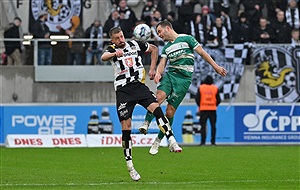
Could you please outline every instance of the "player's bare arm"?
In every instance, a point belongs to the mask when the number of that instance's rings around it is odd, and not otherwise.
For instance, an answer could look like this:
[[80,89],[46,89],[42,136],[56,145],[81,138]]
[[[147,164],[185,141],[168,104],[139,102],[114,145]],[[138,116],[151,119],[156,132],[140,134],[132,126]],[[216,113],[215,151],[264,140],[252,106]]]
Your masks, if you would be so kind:
[[150,68],[148,74],[148,75],[151,81],[152,80],[153,80],[155,76],[155,71],[156,65],[158,58],[158,49],[155,45],[151,44],[149,44],[149,48],[147,52],[150,52],[151,54],[151,63]]
[[218,65],[206,51],[200,46],[198,46],[195,50],[201,57],[213,67],[216,72],[222,76],[226,76],[227,73],[226,69]]
[[119,49],[117,51],[112,53],[108,52],[103,53],[103,55],[101,57],[102,61],[107,61],[114,57],[115,56],[119,57],[123,56],[123,50]]
[[163,73],[166,66],[167,60],[166,58],[162,57],[160,60],[160,62],[156,70],[156,75],[155,73],[154,81],[156,84],[160,81],[162,73]]

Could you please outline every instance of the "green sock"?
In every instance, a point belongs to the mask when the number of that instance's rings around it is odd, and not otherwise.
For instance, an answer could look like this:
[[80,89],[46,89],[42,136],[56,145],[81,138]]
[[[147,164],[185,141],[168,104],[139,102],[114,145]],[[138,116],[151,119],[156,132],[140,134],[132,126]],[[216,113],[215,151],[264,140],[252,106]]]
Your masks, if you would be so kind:
[[[158,138],[161,139],[166,135],[161,130],[159,131]],[[172,126],[172,123],[173,123],[174,117],[171,118],[168,118],[170,124],[170,126]],[[171,127],[172,128],[172,127]]]
[[151,122],[154,118],[155,116],[150,112],[148,110],[145,118],[146,122],[147,120],[150,124]]

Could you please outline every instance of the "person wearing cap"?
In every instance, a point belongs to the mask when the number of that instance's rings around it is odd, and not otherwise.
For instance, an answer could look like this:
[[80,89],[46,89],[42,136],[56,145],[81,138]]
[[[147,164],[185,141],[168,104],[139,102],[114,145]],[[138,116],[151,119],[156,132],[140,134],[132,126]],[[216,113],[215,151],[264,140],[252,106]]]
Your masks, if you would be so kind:
[[221,103],[221,99],[219,93],[218,87],[212,83],[214,83],[214,81],[212,77],[213,76],[207,75],[203,83],[199,87],[196,94],[195,99],[196,102],[199,107],[198,111],[199,111],[200,115],[201,135],[201,144],[199,145],[205,145],[206,141],[206,124],[208,119],[209,119],[211,127],[211,145],[216,145],[216,126],[217,114],[216,109],[217,111],[217,106]]
[[101,59],[101,57],[103,49],[103,28],[101,24],[100,19],[95,19],[92,25],[86,29],[85,34],[85,38],[89,39],[90,40],[86,42],[86,46],[84,47],[87,47],[86,52],[86,65],[91,65],[94,55],[97,59],[98,66],[99,65],[103,65],[103,63]]
[[[21,44],[20,41],[4,41],[5,48],[5,52],[7,57],[7,65],[22,65],[21,52],[22,52],[21,48]],[[4,38],[20,38],[20,35],[19,28],[22,22],[22,21],[19,17],[15,17],[13,23],[11,23],[7,26],[4,29]]]
[[[44,10],[43,10],[39,12],[39,16],[37,20],[33,23],[32,30],[32,32],[33,38],[42,39],[49,39],[50,37],[50,32],[49,28],[46,23],[48,18],[48,12]],[[52,63],[52,45],[51,47],[50,41],[45,41],[39,41],[38,46],[38,65],[51,65]]]

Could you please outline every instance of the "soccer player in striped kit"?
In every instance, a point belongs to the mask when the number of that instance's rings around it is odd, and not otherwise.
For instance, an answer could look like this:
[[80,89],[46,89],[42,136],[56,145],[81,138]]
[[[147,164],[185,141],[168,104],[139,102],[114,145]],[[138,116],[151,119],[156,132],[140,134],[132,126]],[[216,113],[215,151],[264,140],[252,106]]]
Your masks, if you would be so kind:
[[142,62],[141,53],[147,52],[151,53],[151,68],[155,67],[158,57],[158,51],[157,47],[146,42],[142,42],[133,40],[126,42],[122,31],[120,27],[115,27],[110,29],[109,34],[112,44],[107,49],[101,57],[103,61],[110,61],[114,69],[114,77],[115,75],[114,85],[116,93],[116,104],[118,116],[122,126],[122,146],[124,151],[124,155],[126,160],[127,168],[132,179],[136,181],[140,179],[140,176],[134,167],[132,160],[131,122],[131,119],[134,108],[136,104],[140,104],[154,115],[160,129],[167,138],[170,144],[169,149],[174,152],[180,152],[183,150],[178,145],[175,139],[168,120],[164,115],[157,101],[154,93],[150,91],[148,87],[145,84],[145,77],[146,73]]

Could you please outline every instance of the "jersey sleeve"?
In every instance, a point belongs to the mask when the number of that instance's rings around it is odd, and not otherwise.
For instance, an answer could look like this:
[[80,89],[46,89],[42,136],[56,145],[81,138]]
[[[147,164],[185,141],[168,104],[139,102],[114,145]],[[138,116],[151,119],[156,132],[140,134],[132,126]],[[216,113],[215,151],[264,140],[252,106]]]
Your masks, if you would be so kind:
[[106,52],[111,53],[117,52],[116,51],[116,50],[115,46],[111,45],[109,45],[106,50]]
[[137,41],[138,45],[140,48],[142,52],[147,52],[149,50],[150,44],[147,42]]
[[165,49],[167,48],[163,47],[161,54],[161,57],[166,58],[167,58],[167,55]]
[[193,36],[189,35],[188,38],[187,43],[188,41],[189,46],[194,49],[196,49],[200,44],[199,43]]

